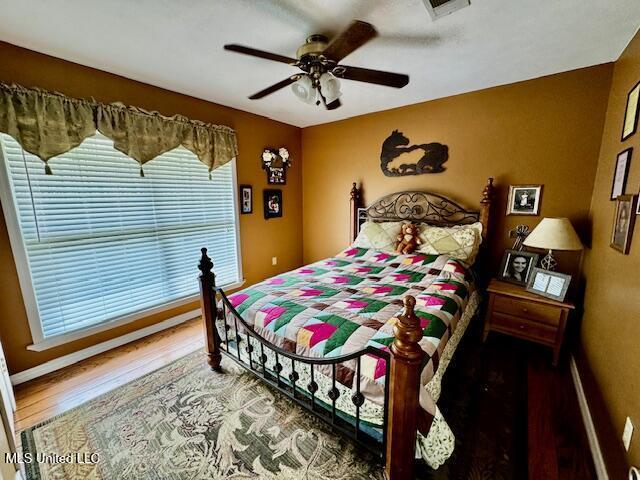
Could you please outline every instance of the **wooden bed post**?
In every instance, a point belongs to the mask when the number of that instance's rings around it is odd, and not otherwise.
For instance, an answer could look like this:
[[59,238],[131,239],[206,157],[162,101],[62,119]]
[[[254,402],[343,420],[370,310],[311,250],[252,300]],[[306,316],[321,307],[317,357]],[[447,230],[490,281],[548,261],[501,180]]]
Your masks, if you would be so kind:
[[389,379],[389,399],[387,425],[387,436],[385,473],[388,480],[406,480],[414,478],[415,460],[415,452],[420,408],[419,404],[420,378],[421,366],[424,353],[419,344],[423,334],[419,318],[414,314],[415,300],[413,296],[408,295],[404,299],[405,312],[398,316],[398,321],[394,327],[394,334],[395,338],[391,346],[391,359]]
[[212,260],[208,257],[206,248],[201,249],[202,255],[198,267],[201,273],[199,277],[200,291],[200,300],[205,338],[205,349],[207,356],[207,361],[213,371],[222,371],[220,366],[221,360],[220,339],[215,324],[217,313],[215,287],[215,275],[212,270],[213,266]]
[[489,177],[487,183],[482,193],[480,214],[479,216],[479,220],[482,224],[483,228],[482,233],[483,240],[487,239],[489,229],[490,211],[494,193],[493,178]]
[[350,231],[349,244],[351,244],[355,239],[358,233],[358,208],[360,207],[361,197],[361,189],[358,188],[356,183],[354,182],[351,189],[350,194]]

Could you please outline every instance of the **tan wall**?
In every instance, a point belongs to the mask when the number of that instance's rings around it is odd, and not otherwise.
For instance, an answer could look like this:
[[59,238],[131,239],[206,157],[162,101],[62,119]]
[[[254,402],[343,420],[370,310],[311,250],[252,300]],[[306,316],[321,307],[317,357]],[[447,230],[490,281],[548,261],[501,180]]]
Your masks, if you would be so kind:
[[637,194],[640,186],[640,132],[624,142],[620,141],[627,94],[640,79],[640,34],[637,34],[615,65],[591,207],[591,219],[593,236],[591,249],[587,250],[584,269],[587,280],[586,296],[581,334],[584,354],[611,418],[614,433],[612,437],[601,438],[605,451],[620,447],[622,432],[626,416],[631,416],[636,428],[631,448],[626,460],[630,464],[640,465],[640,355],[640,217],[636,218],[635,234],[629,255],[624,255],[609,247],[615,204],[610,198],[615,160],[618,153],[627,147],[634,147],[634,155],[632,159],[626,189],[626,194]]
[[[304,155],[303,174],[304,261],[308,262],[336,253],[347,245],[348,237],[348,197],[352,181],[363,182],[365,202],[369,203],[384,194],[409,189],[428,190],[452,195],[466,206],[477,208],[483,186],[489,176],[495,177],[498,193],[494,211],[494,232],[491,250],[494,269],[506,247],[512,243],[506,232],[521,222],[533,227],[544,216],[568,216],[582,235],[586,234],[588,213],[599,150],[612,68],[609,64],[372,114],[303,129],[302,135]],[[382,141],[395,129],[400,129],[413,143],[440,142],[449,146],[450,155],[444,173],[392,178],[384,176],[378,163]],[[544,184],[540,217],[505,217],[506,199],[509,184],[538,184]],[[563,271],[576,271],[580,255],[569,254],[562,258]]]
[[[74,97],[92,97],[101,102],[117,101],[170,115],[178,113],[194,119],[233,127],[237,132],[239,148],[237,170],[239,183],[251,184],[254,188],[254,214],[240,216],[244,276],[249,284],[300,265],[302,259],[301,208],[301,129],[262,117],[179,94],[37,53],[0,42],[0,81],[55,90]],[[96,344],[196,308],[197,304],[191,304],[43,352],[33,352],[25,349],[32,342],[5,223],[3,217],[0,222],[0,334],[11,373],[21,371],[62,355]],[[293,164],[287,175],[287,185],[283,187],[284,218],[265,221],[262,214],[262,189],[267,187],[265,172],[260,168],[261,152],[265,146],[285,146],[289,148]],[[279,258],[276,268],[271,265],[273,255]]]

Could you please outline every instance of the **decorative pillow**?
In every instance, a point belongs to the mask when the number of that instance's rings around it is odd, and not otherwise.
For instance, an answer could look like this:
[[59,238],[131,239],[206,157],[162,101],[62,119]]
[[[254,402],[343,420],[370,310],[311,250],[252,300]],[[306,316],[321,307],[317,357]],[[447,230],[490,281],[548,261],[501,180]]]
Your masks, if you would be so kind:
[[354,247],[367,248],[379,250],[388,253],[394,253],[397,235],[399,234],[403,222],[379,222],[365,221],[362,225],[359,233],[353,244]]
[[419,237],[422,243],[416,251],[416,253],[429,254],[446,254],[452,258],[460,260],[469,264],[473,264],[478,253],[480,245],[482,241],[482,224],[479,222],[468,225],[463,225],[448,227],[440,227],[424,224],[420,225]]

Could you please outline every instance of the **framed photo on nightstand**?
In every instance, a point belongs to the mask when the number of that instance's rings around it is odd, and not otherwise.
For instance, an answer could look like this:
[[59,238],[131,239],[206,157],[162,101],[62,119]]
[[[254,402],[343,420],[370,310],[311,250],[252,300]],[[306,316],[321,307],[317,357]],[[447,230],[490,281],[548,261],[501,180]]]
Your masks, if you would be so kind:
[[537,253],[513,250],[506,250],[504,254],[499,274],[499,279],[508,282],[524,286],[527,284],[533,269],[536,265],[539,257]]
[[545,270],[538,267],[534,268],[527,285],[526,290],[533,293],[562,302],[564,301],[572,276],[552,271]]

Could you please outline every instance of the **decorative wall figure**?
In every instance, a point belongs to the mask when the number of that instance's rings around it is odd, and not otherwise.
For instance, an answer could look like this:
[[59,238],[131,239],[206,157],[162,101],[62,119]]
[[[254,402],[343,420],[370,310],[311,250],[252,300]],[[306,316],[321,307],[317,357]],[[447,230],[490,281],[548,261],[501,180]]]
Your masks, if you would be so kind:
[[[391,134],[383,143],[380,157],[381,163],[381,168],[385,176],[395,176],[416,175],[426,173],[438,173],[445,170],[444,164],[448,159],[448,146],[438,143],[432,143],[417,145],[406,146],[411,141],[397,130],[394,130]],[[396,158],[405,153],[411,152],[418,149],[422,149],[424,154],[417,163],[411,164],[401,164],[396,168],[389,168],[389,164]]]
[[291,166],[288,149],[281,147],[278,149],[266,148],[262,154],[262,165],[267,173],[267,180],[268,184],[286,184],[286,168]]

